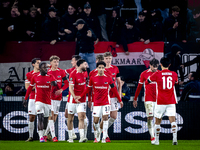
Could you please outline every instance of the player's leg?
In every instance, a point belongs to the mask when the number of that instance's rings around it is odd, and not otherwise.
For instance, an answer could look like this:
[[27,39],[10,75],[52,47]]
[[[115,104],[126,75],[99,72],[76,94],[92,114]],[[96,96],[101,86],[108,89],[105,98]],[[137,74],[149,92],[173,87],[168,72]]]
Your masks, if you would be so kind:
[[[65,112],[66,123],[67,125],[68,119],[68,103],[66,103]],[[74,126],[72,130],[72,135],[73,139],[76,139],[77,137],[74,130]],[[73,124],[73,122],[71,123]],[[74,125],[72,125],[72,126],[73,126]]]
[[86,114],[85,112],[84,123],[84,137],[87,138],[87,126],[88,126]]
[[34,126],[35,115],[36,116],[37,115],[35,109],[35,100],[29,99],[28,107],[29,121],[28,127],[29,129],[29,137],[26,141],[26,142],[33,141]]
[[144,105],[145,103],[145,107],[147,118],[147,123],[149,132],[151,137],[151,141],[155,140],[154,139],[154,133],[153,120],[154,110],[153,112],[154,108],[154,102],[145,102]]
[[67,122],[68,130],[68,135],[69,139],[67,140],[69,143],[73,143],[73,127],[74,115],[76,112],[76,106],[77,104],[68,103],[68,118]]
[[176,113],[176,109],[175,104],[171,104],[170,106],[169,104],[166,110],[166,114],[169,118],[169,120],[171,124],[171,128],[173,136],[173,143],[171,144],[176,145],[178,145],[177,138],[177,125],[175,117]]
[[103,117],[102,115],[103,125],[103,134],[102,143],[106,143],[106,141],[108,130],[108,116],[110,113],[110,105],[107,105],[102,107],[103,108],[102,111]]
[[100,129],[99,120],[102,115],[102,111],[100,110],[102,110],[102,106],[94,106],[93,109],[93,125],[96,130],[96,137],[94,141],[94,143],[98,143],[100,140],[101,132],[103,131],[100,131]]

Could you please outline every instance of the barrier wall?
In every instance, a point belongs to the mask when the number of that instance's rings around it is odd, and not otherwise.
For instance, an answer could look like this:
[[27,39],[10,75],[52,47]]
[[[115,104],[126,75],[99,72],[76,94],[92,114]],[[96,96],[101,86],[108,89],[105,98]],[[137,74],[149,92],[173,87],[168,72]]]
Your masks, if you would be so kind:
[[[119,110],[117,119],[109,130],[109,135],[112,140],[149,140],[150,136],[149,136],[144,105],[143,102],[138,102],[138,106],[135,110],[132,105],[132,101],[127,103],[124,103],[124,107]],[[8,98],[7,101],[0,101],[0,140],[26,140],[28,137],[28,117],[27,108],[24,108],[21,101],[10,101]],[[178,140],[194,140],[200,139],[199,134],[200,134],[199,125],[199,121],[200,115],[199,110],[200,106],[200,102],[179,102],[176,107],[177,108],[176,121],[178,125]],[[65,121],[64,113],[65,109],[66,102],[62,101],[60,109],[60,113],[59,113],[55,128],[56,128],[56,135],[58,135],[58,139],[62,141],[68,139],[67,128]],[[167,117],[164,117],[161,126],[161,130],[160,139],[167,140],[171,140],[172,138],[171,130],[171,126],[169,121]],[[94,138],[92,126],[92,120],[91,111],[87,107],[88,129],[88,136],[87,136],[89,140],[93,140]],[[75,116],[74,125],[75,131],[79,139],[78,127],[78,121],[77,116]],[[34,139],[38,139],[38,136],[36,128],[36,121],[35,126]],[[17,98],[20,100],[20,97]]]

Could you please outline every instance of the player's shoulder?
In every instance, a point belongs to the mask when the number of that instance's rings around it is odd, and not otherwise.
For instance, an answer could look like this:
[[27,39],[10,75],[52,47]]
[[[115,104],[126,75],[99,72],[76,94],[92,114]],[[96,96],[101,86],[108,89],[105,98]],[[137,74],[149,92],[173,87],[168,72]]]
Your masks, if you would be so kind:
[[118,67],[114,65],[111,65],[111,68],[116,69],[118,69]]
[[33,75],[34,70],[33,72],[33,70],[29,72],[25,75],[27,76],[29,76]]
[[89,74],[89,77],[93,76],[97,71],[97,69],[92,70]]

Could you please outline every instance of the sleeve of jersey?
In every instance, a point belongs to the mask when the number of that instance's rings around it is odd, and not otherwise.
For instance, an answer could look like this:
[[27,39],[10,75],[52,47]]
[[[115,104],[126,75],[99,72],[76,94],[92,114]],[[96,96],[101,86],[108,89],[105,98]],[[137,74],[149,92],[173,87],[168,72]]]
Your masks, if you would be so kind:
[[138,85],[135,93],[134,100],[137,101],[137,99],[141,90],[141,89],[143,85],[144,84],[138,83]]
[[64,86],[60,89],[63,89],[63,91],[69,87],[69,83],[67,79],[67,77],[65,73],[66,72],[63,72],[62,79],[64,82]]
[[69,80],[69,85],[74,85],[75,83],[75,78],[72,73],[71,75],[70,73]]
[[116,87],[114,86],[115,87],[111,88],[111,90],[115,95],[117,98],[119,102],[123,102],[122,101],[119,95]]
[[30,78],[27,72],[26,77],[25,83],[30,83]]
[[82,97],[88,93],[89,91],[90,93],[91,87],[88,86],[83,92],[80,96],[81,97]]
[[118,67],[117,68],[117,72],[116,77],[120,77],[120,73]]
[[176,78],[175,76],[176,80],[175,78],[175,84],[178,84],[178,76],[176,72],[175,74]]
[[148,78],[145,82],[146,86],[147,85],[152,82],[155,81],[156,81],[157,73],[156,71],[155,73],[148,77]]
[[25,99],[26,100],[27,100],[31,92],[34,85],[35,85],[34,78],[32,78],[31,83],[26,92]]

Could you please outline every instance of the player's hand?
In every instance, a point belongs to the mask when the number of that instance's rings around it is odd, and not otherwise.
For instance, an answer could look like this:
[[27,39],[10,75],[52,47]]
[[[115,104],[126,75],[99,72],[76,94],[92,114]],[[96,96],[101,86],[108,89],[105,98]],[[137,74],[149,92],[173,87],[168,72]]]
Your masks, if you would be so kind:
[[60,89],[56,91],[55,94],[58,95],[62,94],[63,90],[64,89]]
[[88,101],[88,106],[91,110],[92,102],[91,101]]
[[175,22],[173,26],[173,30],[174,29],[178,27],[178,22]]
[[142,42],[146,41],[142,38],[139,40]]
[[23,96],[22,101],[23,101],[22,104],[24,107],[27,107],[27,100],[23,99],[25,98]]
[[66,34],[71,34],[72,32],[72,31],[68,29],[64,29],[64,32],[68,33]]
[[137,101],[133,100],[133,107],[136,108],[137,106]]
[[127,51],[126,50],[125,55],[129,55],[129,52]]
[[121,100],[120,105],[121,109],[123,106],[123,102]]
[[77,103],[82,103],[78,100],[82,97],[79,96],[75,96],[74,98]]
[[92,37],[92,33],[91,30],[88,30],[87,32],[87,36],[90,37]]
[[184,65],[180,65],[180,67],[184,68]]
[[148,40],[144,41],[144,44],[149,44],[150,42],[149,38]]
[[52,45],[53,45],[58,41],[54,40],[53,40],[49,43]]

